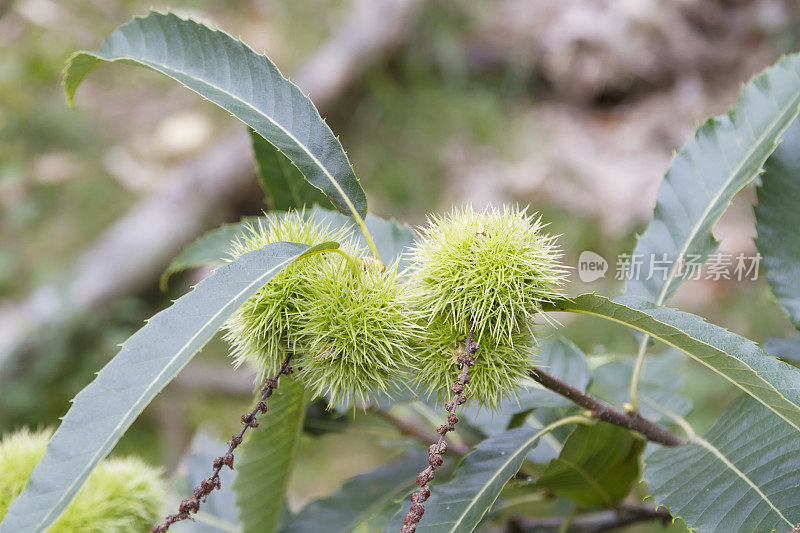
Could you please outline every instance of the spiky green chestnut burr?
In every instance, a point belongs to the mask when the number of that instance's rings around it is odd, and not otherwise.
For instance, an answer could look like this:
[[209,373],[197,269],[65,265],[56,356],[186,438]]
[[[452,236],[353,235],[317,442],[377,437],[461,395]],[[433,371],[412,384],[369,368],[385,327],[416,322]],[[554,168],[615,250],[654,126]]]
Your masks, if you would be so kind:
[[418,315],[410,305],[403,286],[398,282],[397,265],[384,267],[364,257],[351,262],[341,257],[334,257],[332,261],[318,264],[313,273],[315,282],[309,286],[307,296],[298,307],[306,318],[302,334],[306,349],[299,364],[302,368],[301,376],[309,388],[318,396],[327,396],[331,404],[356,400],[364,404],[374,400],[377,392],[389,393],[392,382],[413,356],[412,347],[417,344],[421,331]]
[[530,318],[541,310],[543,302],[558,296],[566,271],[558,262],[561,255],[553,237],[544,233],[540,218],[515,208],[475,210],[468,206],[455,209],[444,217],[432,217],[412,250],[411,292],[419,308],[428,319],[425,340],[420,348],[415,367],[417,381],[425,388],[440,395],[446,394],[460,371],[455,359],[471,327],[480,350],[469,373],[468,398],[479,403],[494,406],[518,387],[532,361],[533,336],[530,329]]
[[[275,374],[289,351],[296,351],[301,318],[297,308],[297,301],[306,298],[304,290],[314,278],[314,273],[319,265],[330,260],[329,254],[319,254],[304,259],[288,266],[246,302],[226,323],[224,337],[232,346],[231,354],[236,367],[246,363],[256,370],[260,380]],[[329,241],[340,241],[342,233],[333,232],[326,226],[305,220],[304,212],[291,212],[280,216],[272,216],[249,227],[243,235],[233,242],[230,254],[233,259],[271,243],[286,242],[314,245]]]
[[[58,520],[48,529],[48,533],[120,533],[132,531],[146,531],[158,517],[166,492],[165,485],[160,472],[133,458],[104,460],[97,467]],[[33,432],[24,429],[4,437],[0,444],[0,470],[3,474],[0,486],[0,521],[5,515],[12,502],[22,491],[33,469],[43,456],[50,436],[50,431]]]
[[[467,386],[467,401],[495,408],[505,396],[513,395],[526,375],[533,361],[534,350],[531,332],[527,329],[512,333],[512,342],[494,339],[486,332],[480,337],[474,337],[479,347],[474,363],[469,370],[469,382]],[[455,328],[440,319],[435,319],[426,329],[423,340],[417,351],[417,358],[413,365],[416,370],[413,381],[429,394],[434,394],[443,403],[452,395],[450,388],[455,384],[463,368],[457,361],[459,355],[465,351],[467,335],[463,330]]]
[[514,208],[475,210],[470,207],[461,207],[442,217],[432,216],[412,251],[415,267],[412,278],[421,308],[427,316],[440,318],[446,323],[466,332],[473,323],[476,338],[485,338],[481,346],[487,347],[487,339],[511,345],[515,334],[524,330],[528,318],[540,311],[543,302],[558,296],[565,277],[565,270],[558,262],[561,255],[553,237],[542,232],[543,225],[539,217]]

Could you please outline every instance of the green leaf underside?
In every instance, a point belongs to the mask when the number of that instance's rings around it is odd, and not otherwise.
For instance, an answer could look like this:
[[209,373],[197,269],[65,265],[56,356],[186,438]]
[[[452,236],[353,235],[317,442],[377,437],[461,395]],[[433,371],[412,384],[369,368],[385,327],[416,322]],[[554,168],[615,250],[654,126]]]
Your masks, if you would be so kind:
[[760,185],[757,189],[757,203],[755,213],[757,233],[756,246],[763,257],[761,263],[764,270],[766,279],[781,306],[795,327],[800,329],[800,240],[798,236],[800,232],[800,123],[796,119],[783,135],[782,142],[767,161]]
[[224,265],[167,309],[157,314],[123,344],[120,351],[74,399],[70,409],[50,441],[45,456],[35,469],[25,490],[13,504],[0,526],[0,531],[42,531],[55,521],[83,484],[95,465],[109,453],[127,429],[150,402],[211,338],[223,323],[252,295],[285,267],[302,256],[339,246],[335,243],[327,243],[311,248],[305,245],[290,243],[275,243],[245,255],[234,262]]
[[569,435],[558,458],[552,460],[545,471],[537,481],[537,486],[548,490],[557,495],[587,506],[611,506],[626,497],[639,478],[639,457],[644,447],[644,440],[635,436],[629,430],[608,424],[596,424],[592,426],[578,426]]
[[[183,270],[205,266],[216,266],[229,256],[231,240],[245,232],[248,225],[257,224],[261,217],[247,217],[240,222],[222,226],[205,234],[186,247],[171,263],[162,275],[162,284],[166,283],[165,276],[170,276]],[[404,268],[408,263],[404,256],[404,252],[415,240],[416,234],[410,227],[392,220],[386,220],[370,214],[366,219],[366,225],[373,237],[382,258],[389,264],[396,260],[400,262],[400,268]],[[332,229],[346,228],[352,232],[357,244],[366,252],[367,244],[357,225],[351,218],[331,210],[315,206],[306,212],[307,220],[331,225]],[[282,216],[282,213],[272,213],[268,216]]]
[[213,267],[221,264],[231,245],[231,241],[242,233],[246,224],[254,222],[257,218],[249,217],[237,223],[225,224],[206,233],[185,247],[170,263],[165,271],[161,275],[159,284],[162,291],[167,290],[170,277],[174,274],[187,270],[204,266]]
[[[431,483],[431,495],[425,504],[425,514],[416,531],[430,533],[467,533],[474,530],[495,502],[504,486],[519,469],[527,455],[536,445],[543,433],[540,429],[524,426],[491,437],[483,441],[459,463],[455,476],[448,483],[439,484]],[[411,503],[406,501],[400,511],[383,531],[389,533],[398,531]]]
[[420,465],[428,458],[422,451],[412,451],[390,464],[376,469],[371,472],[354,477],[328,498],[312,501],[299,511],[283,530],[287,533],[316,533],[322,531],[333,533],[368,533],[379,529],[380,519],[386,509],[405,496],[415,485],[414,480],[420,469]]
[[242,445],[236,461],[237,475],[233,485],[236,495],[236,502],[244,532],[270,533],[277,530],[286,497],[286,492],[294,465],[301,437],[309,394],[301,381],[285,375],[280,381],[278,388],[269,400],[267,412],[258,417],[259,426],[255,428]]
[[763,344],[763,349],[767,352],[780,358],[795,364],[800,364],[800,335],[796,335],[788,338],[771,338]]
[[641,298],[629,296],[610,299],[592,293],[557,301],[545,307],[544,311],[566,311],[598,316],[636,329],[686,354],[768,407],[796,430],[800,431],[800,371],[765,352],[754,343],[736,334],[709,323],[694,315],[669,308],[657,306]]
[[106,38],[97,52],[84,51],[73,54],[65,70],[64,86],[70,104],[78,86],[86,75],[101,61],[125,63],[149,68],[174,79],[206,99],[218,105],[249,126],[278,149],[296,165],[311,184],[323,191],[341,212],[363,219],[368,211],[366,197],[341,145],[310,100],[298,87],[287,80],[267,57],[257,53],[240,41],[223,32],[175,15],[152,12],[145,17],[134,19],[119,27]]
[[[680,394],[684,383],[684,378],[687,368],[685,355],[677,350],[670,350],[667,354],[651,355],[644,361],[639,389],[639,395],[641,400],[640,413],[649,420],[672,427],[675,422],[664,413],[669,412],[683,417],[690,412],[692,407],[692,401]],[[613,405],[622,405],[629,400],[628,387],[631,379],[634,361],[629,359],[610,361],[599,366],[593,371],[591,384],[587,393]]]
[[735,194],[754,179],[775,147],[779,137],[797,115],[800,104],[800,56],[790,54],[744,85],[736,104],[727,114],[712,118],[702,124],[676,155],[658,191],[653,221],[639,238],[633,254],[643,259],[640,276],[626,283],[626,294],[645,297],[659,304],[664,304],[684,280],[673,270],[665,277],[660,270],[650,270],[650,257],[661,260],[665,255],[670,263],[677,265],[676,258],[698,255],[704,260],[717,249],[718,244],[712,234],[713,227],[727,208]]
[[[657,504],[666,506],[673,516],[682,518],[700,533],[723,531],[786,532],[800,520],[800,500],[797,496],[800,489],[800,435],[761,404],[746,396],[742,396],[731,404],[704,438],[706,445],[699,441],[675,448],[659,448],[645,459],[644,478]],[[711,451],[713,447],[723,459]]]
[[308,183],[299,169],[277,149],[259,134],[251,130],[251,140],[259,181],[267,196],[267,204],[271,210],[286,211],[316,204],[323,205],[331,205],[326,196],[317,188]]

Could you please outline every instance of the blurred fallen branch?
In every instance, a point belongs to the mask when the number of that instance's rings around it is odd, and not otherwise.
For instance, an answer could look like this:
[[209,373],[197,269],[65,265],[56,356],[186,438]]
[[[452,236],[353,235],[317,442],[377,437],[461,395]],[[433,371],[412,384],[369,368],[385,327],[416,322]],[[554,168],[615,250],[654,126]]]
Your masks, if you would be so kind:
[[[107,230],[81,255],[62,283],[40,287],[23,301],[0,305],[0,365],[40,329],[67,319],[71,321],[116,299],[156,285],[158,276],[172,258],[184,246],[207,229],[219,224],[232,214],[225,211],[254,190],[253,166],[248,137],[243,127],[227,134],[214,146],[199,156],[172,169],[163,189],[138,203]],[[375,56],[397,47],[408,33],[408,27],[421,0],[354,0],[349,16],[328,41],[299,70],[293,79],[323,111],[334,102]]]

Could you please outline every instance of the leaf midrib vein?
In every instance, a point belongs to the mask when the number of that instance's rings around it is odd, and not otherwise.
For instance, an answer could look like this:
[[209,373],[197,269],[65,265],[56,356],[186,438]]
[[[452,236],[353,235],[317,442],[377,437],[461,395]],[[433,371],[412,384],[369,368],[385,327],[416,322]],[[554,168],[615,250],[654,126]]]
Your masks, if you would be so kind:
[[751,489],[755,491],[773,510],[781,519],[791,527],[794,527],[794,523],[790,522],[754,482],[731,461],[718,449],[711,443],[699,436],[695,436],[692,440],[710,452],[728,468],[749,485]]

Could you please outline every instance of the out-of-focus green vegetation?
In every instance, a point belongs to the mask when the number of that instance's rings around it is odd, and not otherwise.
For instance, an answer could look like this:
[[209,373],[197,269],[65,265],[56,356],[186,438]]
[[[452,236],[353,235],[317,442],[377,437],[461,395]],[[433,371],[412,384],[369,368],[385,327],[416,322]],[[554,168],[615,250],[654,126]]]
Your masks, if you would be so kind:
[[[95,47],[114,27],[153,6],[211,20],[271,56],[285,72],[292,72],[328,38],[350,9],[350,2],[276,0],[270,1],[177,0],[154,4],[137,0],[55,2],[51,0],[15,0],[0,20],[0,304],[23,298],[41,284],[60,280],[81,251],[138,200],[158,188],[160,171],[208,147],[230,118],[169,81],[133,68],[98,69],[78,95],[76,111],[68,108],[60,87],[61,69],[72,50]],[[593,99],[560,94],[558,84],[538,70],[532,58],[543,52],[535,46],[481,47],[490,37],[491,3],[447,0],[422,6],[402,47],[374,59],[326,115],[340,135],[376,213],[421,225],[426,214],[466,199],[478,203],[484,197],[464,193],[459,183],[480,183],[458,173],[464,153],[486,153],[493,159],[514,161],[548,149],[567,159],[580,154],[581,144],[546,145],[552,125],[544,121],[536,134],[520,141],[533,116],[556,121],[586,115],[614,131],[626,111],[677,89],[677,83],[634,77],[625,90],[600,89]],[[38,334],[6,374],[0,395],[0,434],[20,426],[55,426],[69,402],[141,322],[186,290],[192,276],[175,278],[168,294],[159,293],[156,278],[150,291],[128,297]],[[170,386],[128,433],[116,451],[143,455],[150,462],[172,468],[198,428],[223,440],[239,427],[238,416],[250,404],[250,395],[207,390],[178,382]],[[380,444],[391,437],[378,419],[361,412],[342,417],[321,410],[309,419],[302,454],[304,458],[292,483],[293,506],[334,490],[343,479],[389,460]],[[677,297],[683,307],[758,342],[791,330],[761,280],[685,287]],[[623,231],[610,231],[594,213],[560,202],[558,196],[534,184],[497,193],[506,201],[532,205],[548,221],[565,249],[565,264],[574,265],[581,250],[592,250],[609,259],[633,248],[635,234],[647,221],[638,220]],[[734,396],[732,388],[691,363],[684,392],[696,405],[689,419],[700,430],[708,427]],[[625,358],[636,352],[635,339],[626,330],[584,318],[563,325],[563,332],[591,355],[604,345],[606,352]],[[786,21],[769,32],[758,29],[758,50],[746,59],[755,71],[799,40]],[[692,121],[724,108],[741,78],[723,78],[710,68],[712,80],[703,90],[710,92]],[[227,373],[226,345],[216,340],[191,365],[215,365]],[[621,289],[612,264],[604,281],[569,290],[613,294]],[[660,132],[664,159],[674,143],[669,133]],[[349,450],[345,460],[330,462],[330,449]],[[498,177],[490,172],[481,176],[487,191]],[[681,115],[679,129],[688,136],[692,122]],[[239,215],[258,214],[256,201]],[[324,435],[313,435],[320,428],[335,430]],[[781,2],[763,2],[767,9]]]

